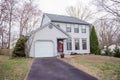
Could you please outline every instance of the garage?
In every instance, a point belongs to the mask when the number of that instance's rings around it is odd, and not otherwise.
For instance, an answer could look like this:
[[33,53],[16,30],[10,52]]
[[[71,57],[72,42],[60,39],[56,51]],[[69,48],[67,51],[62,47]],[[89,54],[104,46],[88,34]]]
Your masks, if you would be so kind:
[[35,57],[53,57],[54,55],[54,50],[53,52],[54,48],[53,43],[52,41],[36,41],[35,44]]

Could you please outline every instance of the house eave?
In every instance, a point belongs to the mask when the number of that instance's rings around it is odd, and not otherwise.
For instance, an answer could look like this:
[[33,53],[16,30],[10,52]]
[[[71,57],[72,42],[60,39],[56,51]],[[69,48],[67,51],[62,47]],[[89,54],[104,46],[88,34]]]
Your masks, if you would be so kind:
[[51,22],[55,22],[62,23],[73,24],[85,25],[90,25],[92,24],[86,23],[80,23],[70,22],[58,21],[51,20]]

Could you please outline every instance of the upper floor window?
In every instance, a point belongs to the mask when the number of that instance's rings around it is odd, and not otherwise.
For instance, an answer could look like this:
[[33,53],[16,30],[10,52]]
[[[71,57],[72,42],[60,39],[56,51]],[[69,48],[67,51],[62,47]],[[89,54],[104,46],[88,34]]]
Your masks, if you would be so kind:
[[86,39],[82,39],[82,46],[83,50],[86,50],[87,48],[87,40]]
[[80,26],[76,25],[74,27],[74,33],[79,33],[79,27]]
[[82,32],[81,30],[82,33],[86,33],[86,26],[84,25],[83,24],[81,28]]
[[67,39],[67,50],[72,50],[72,40],[71,39]]
[[66,32],[71,32],[71,25],[70,24],[66,24]]
[[80,48],[79,43],[79,39],[75,39],[75,50],[79,50]]

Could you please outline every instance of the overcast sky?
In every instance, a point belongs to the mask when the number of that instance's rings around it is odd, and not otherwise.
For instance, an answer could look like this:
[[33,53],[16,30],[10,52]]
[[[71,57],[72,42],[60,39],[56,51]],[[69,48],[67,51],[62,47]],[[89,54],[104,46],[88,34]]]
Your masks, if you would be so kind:
[[[38,4],[40,8],[43,12],[48,13],[61,14],[65,15],[67,13],[65,11],[66,7],[73,5],[76,5],[78,3],[82,3],[84,5],[90,5],[91,1],[92,0],[36,0],[36,4]],[[93,6],[89,7],[92,8],[92,7]]]

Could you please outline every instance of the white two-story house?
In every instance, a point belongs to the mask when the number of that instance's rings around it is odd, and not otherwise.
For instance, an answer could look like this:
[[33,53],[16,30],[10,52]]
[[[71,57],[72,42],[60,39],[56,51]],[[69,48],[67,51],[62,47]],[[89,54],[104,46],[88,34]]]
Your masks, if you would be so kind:
[[90,34],[90,24],[84,21],[74,17],[60,15],[44,13],[43,17],[42,18],[41,26],[37,30],[33,31],[30,37],[33,36],[32,44],[31,44],[29,56],[32,57],[51,57],[56,56],[62,53],[67,54],[76,53],[81,54],[90,53],[90,38],[89,40]]

